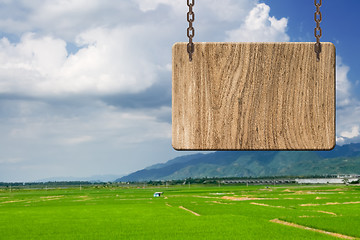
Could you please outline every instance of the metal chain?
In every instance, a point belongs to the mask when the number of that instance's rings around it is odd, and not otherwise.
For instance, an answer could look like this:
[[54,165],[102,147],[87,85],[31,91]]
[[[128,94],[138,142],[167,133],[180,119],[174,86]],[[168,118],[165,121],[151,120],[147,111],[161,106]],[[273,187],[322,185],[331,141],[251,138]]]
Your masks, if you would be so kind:
[[192,61],[192,55],[194,52],[194,44],[192,40],[192,39],[195,35],[195,30],[193,27],[193,23],[195,19],[195,15],[193,11],[193,7],[195,3],[195,0],[187,0],[187,4],[189,7],[189,11],[187,14],[187,21],[189,22],[189,26],[187,29],[187,35],[189,39],[189,43],[187,45],[187,51],[189,55],[189,60]]
[[[192,61],[192,55],[194,52],[194,44],[192,40],[192,39],[195,35],[195,30],[193,26],[193,23],[195,19],[195,13],[193,12],[193,8],[195,4],[195,0],[187,0],[187,4],[189,8],[189,12],[187,14],[187,21],[189,22],[189,26],[187,29],[187,35],[189,39],[189,43],[187,45],[187,51],[189,55],[189,60]],[[314,0],[315,8],[316,6],[316,11],[314,15],[314,19],[316,23],[316,27],[314,30],[314,34],[316,39],[315,48],[315,52],[317,55],[317,61],[321,60],[320,59],[321,47],[320,39],[322,36],[322,30],[320,26],[320,24],[322,20],[322,14],[320,10],[320,8],[322,5],[322,0]]]
[[314,0],[315,5],[316,7],[316,11],[314,15],[314,18],[316,23],[316,27],[314,31],[314,34],[316,39],[315,48],[315,52],[317,55],[317,61],[320,61],[321,46],[320,39],[322,35],[322,30],[320,26],[320,24],[322,20],[322,13],[320,12],[320,8],[322,4],[322,0],[318,0],[320,1]]

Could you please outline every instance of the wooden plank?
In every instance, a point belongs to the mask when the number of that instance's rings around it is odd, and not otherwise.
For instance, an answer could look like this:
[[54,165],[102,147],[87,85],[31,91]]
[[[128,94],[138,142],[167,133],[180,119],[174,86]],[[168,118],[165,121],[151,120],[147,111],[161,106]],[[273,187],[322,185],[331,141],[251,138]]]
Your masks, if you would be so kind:
[[190,62],[186,49],[186,43],[177,43],[173,46],[172,73],[172,139],[173,147],[178,150],[331,150],[335,145],[335,46],[331,43],[322,43],[322,52],[318,63],[314,51],[314,43],[196,43],[192,62]]

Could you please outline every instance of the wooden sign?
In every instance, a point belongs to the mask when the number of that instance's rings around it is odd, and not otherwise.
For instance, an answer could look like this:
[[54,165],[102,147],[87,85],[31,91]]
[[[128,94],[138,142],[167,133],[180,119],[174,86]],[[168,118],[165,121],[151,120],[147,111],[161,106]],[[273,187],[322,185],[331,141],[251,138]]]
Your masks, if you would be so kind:
[[331,150],[335,145],[335,46],[331,43],[322,43],[322,51],[318,62],[314,50],[314,43],[195,43],[195,50],[191,63],[187,51],[187,43],[177,43],[173,46],[172,73],[172,139],[173,147],[178,150]]

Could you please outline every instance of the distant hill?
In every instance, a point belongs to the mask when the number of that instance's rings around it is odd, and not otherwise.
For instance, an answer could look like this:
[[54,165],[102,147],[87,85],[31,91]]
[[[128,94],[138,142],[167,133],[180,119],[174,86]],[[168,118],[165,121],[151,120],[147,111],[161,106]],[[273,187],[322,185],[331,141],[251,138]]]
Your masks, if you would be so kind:
[[194,178],[211,177],[250,177],[273,176],[299,176],[347,173],[355,173],[360,174],[360,143],[337,146],[331,151],[231,151],[217,152],[206,154],[195,154],[186,156],[178,157],[162,164],[157,164],[135,172],[115,180],[120,182],[135,181],[158,180],[165,180],[184,179],[190,177]]

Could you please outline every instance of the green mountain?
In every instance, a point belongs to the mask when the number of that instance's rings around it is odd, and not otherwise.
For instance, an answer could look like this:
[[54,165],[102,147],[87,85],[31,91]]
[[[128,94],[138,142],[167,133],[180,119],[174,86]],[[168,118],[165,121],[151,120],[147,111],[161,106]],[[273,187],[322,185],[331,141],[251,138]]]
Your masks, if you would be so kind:
[[211,177],[250,177],[273,176],[302,176],[313,175],[336,174],[349,174],[353,173],[360,174],[360,144],[347,144],[349,145],[337,146],[331,151],[222,151],[206,154],[197,154],[179,157],[162,164],[157,164],[123,177],[116,180],[121,182],[134,181],[159,180],[167,180],[184,179],[190,177],[194,178]]

